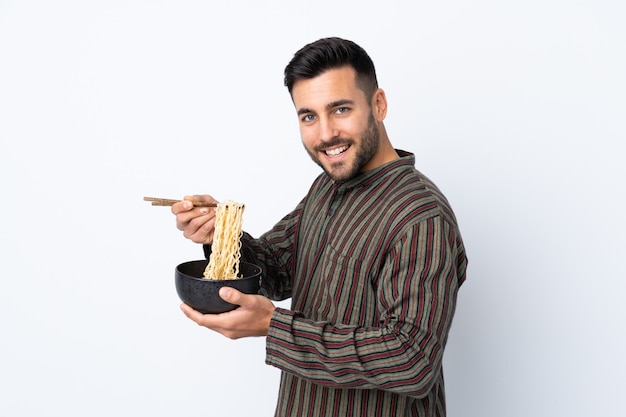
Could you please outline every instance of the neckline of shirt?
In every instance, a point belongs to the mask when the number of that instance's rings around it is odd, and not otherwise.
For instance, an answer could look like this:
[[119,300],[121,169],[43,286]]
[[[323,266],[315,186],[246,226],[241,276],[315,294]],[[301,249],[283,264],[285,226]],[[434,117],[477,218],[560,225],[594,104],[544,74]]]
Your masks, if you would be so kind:
[[336,182],[331,179],[334,188],[338,191],[347,191],[360,186],[367,187],[386,176],[387,172],[397,169],[407,167],[413,168],[415,164],[415,157],[413,153],[399,149],[395,149],[399,156],[399,158],[382,165],[370,171],[358,174],[356,177],[344,182]]

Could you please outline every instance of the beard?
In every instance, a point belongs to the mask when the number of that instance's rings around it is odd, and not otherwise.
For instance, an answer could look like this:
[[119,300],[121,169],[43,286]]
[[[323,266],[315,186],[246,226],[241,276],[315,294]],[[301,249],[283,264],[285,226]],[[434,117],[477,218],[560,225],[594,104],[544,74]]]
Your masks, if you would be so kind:
[[[305,147],[306,151],[314,162],[323,169],[325,173],[329,176],[336,182],[343,182],[351,179],[357,176],[378,151],[380,134],[378,127],[372,114],[370,114],[367,127],[362,131],[359,142],[353,139],[347,138],[336,137],[329,141],[321,144],[312,151]],[[316,155],[320,151],[326,148],[339,146],[348,144],[355,152],[354,158],[350,161],[343,161],[329,164],[331,166],[325,166]]]

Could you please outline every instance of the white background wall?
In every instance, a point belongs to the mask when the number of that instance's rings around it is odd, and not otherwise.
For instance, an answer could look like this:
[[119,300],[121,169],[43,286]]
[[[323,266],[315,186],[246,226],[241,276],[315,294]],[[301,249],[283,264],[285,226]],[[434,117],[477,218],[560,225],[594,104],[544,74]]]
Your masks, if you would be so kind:
[[0,414],[4,416],[171,416],[194,415],[268,416],[273,414],[279,372],[264,364],[264,339],[230,341],[194,325],[181,314],[173,283],[173,268],[180,262],[201,257],[200,248],[181,237],[167,208],[154,208],[142,201],[143,195],[173,197],[202,192],[247,203],[245,229],[258,236],[299,202],[318,170],[301,147],[293,106],[282,84],[282,70],[295,51],[308,42],[331,35],[353,39],[371,53],[390,104],[387,127],[394,146],[416,152],[417,167],[439,184],[455,208],[470,256],[469,276],[462,290],[444,362],[450,417],[623,416],[626,365],[625,296],[624,143],[626,132],[626,54],[625,3],[617,0],[567,0],[402,2],[346,1],[341,2],[144,0],[70,1],[0,0],[0,192],[1,200],[0,377]]

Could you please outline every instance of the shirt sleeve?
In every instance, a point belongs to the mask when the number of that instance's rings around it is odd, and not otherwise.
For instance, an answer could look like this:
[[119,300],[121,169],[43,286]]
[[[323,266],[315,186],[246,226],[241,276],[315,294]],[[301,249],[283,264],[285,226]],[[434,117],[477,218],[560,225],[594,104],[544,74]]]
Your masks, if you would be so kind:
[[425,397],[439,376],[443,354],[455,309],[458,288],[465,278],[465,255],[455,228],[439,217],[433,217],[414,225],[398,241],[389,252],[376,283],[377,287],[379,327],[362,327],[309,320],[298,313],[278,307],[273,315],[266,341],[266,363],[315,383],[338,388],[383,389],[415,397]]
[[262,235],[259,239],[255,239],[245,231],[241,239],[242,245],[241,251],[242,255],[242,260],[259,265],[263,269],[260,293],[273,300],[283,300],[291,297],[292,291],[292,282],[291,277],[293,273],[295,259],[294,255],[300,219],[304,204],[303,200],[293,211],[287,215],[270,230]]

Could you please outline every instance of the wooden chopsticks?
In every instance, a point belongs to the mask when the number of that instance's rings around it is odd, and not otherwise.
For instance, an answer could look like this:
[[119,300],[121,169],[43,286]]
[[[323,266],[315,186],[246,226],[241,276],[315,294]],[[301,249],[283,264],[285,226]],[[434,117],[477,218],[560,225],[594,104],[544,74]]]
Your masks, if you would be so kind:
[[[183,201],[181,200],[161,198],[149,197],[144,197],[143,200],[146,201],[150,201],[152,206],[171,206],[176,203]],[[193,202],[195,207],[217,207],[217,204],[213,203]]]

